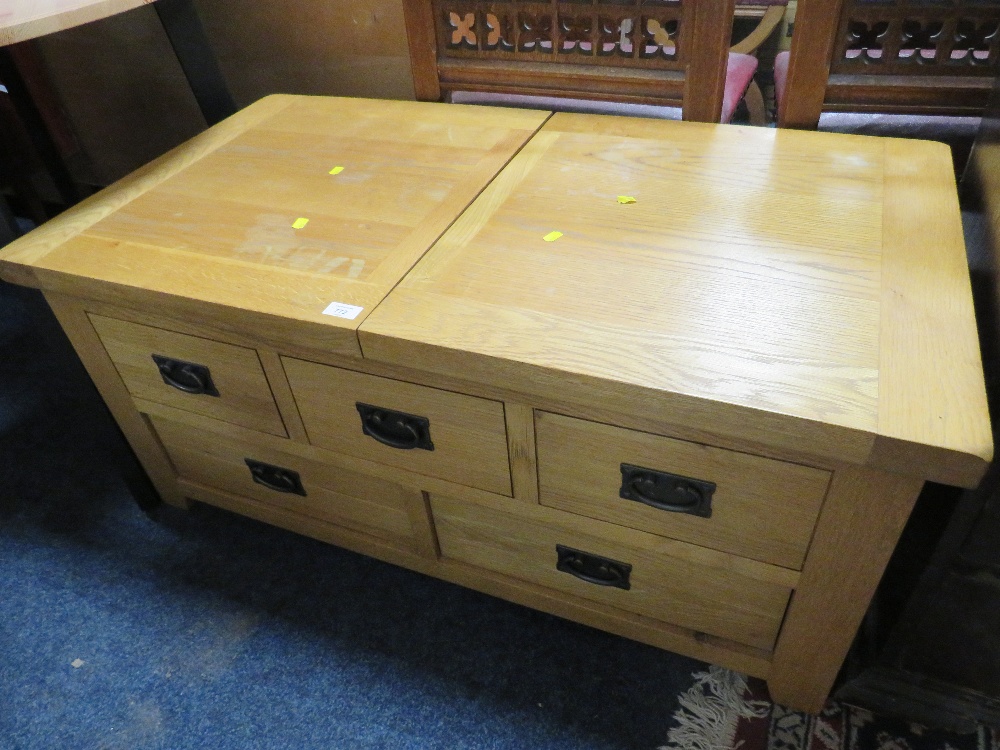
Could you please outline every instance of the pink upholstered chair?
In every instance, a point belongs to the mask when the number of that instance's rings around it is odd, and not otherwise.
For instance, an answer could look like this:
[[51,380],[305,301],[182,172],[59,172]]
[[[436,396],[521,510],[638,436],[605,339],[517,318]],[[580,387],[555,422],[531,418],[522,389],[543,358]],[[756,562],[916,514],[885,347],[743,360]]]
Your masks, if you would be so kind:
[[1000,3],[990,0],[952,0],[942,3],[872,2],[868,0],[812,0],[799,5],[790,53],[781,53],[775,69],[776,95],[779,100],[779,126],[814,128],[824,111],[936,115],[979,115],[985,110],[1000,64]]

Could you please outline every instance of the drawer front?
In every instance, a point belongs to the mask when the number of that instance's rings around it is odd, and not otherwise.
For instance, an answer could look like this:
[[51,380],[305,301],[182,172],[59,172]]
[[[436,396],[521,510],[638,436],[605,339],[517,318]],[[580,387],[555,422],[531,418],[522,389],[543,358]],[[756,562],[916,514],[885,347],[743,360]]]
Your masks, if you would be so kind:
[[512,495],[503,403],[291,358],[282,358],[284,368],[311,443],[331,450],[504,495]]
[[552,507],[794,569],[800,569],[829,481],[829,472],[774,460],[538,411],[536,421],[540,503]]
[[256,351],[251,349],[92,314],[90,318],[105,348],[133,397],[145,399],[283,437],[287,434]]
[[[528,518],[526,512],[510,513],[501,509],[432,495],[431,503],[442,556],[617,608],[762,649],[772,649],[792,588],[782,583],[757,580],[742,573],[667,554],[645,540],[651,535],[619,529],[600,522],[576,519],[564,524],[558,518],[569,514],[541,509]],[[677,547],[692,547],[674,542]]]
[[299,514],[331,523],[376,537],[412,546],[414,532],[410,519],[411,502],[423,506],[423,498],[419,491],[405,489],[389,482],[326,465],[320,462],[266,447],[242,442],[150,415],[151,421],[179,475],[185,479],[243,497],[248,497]]

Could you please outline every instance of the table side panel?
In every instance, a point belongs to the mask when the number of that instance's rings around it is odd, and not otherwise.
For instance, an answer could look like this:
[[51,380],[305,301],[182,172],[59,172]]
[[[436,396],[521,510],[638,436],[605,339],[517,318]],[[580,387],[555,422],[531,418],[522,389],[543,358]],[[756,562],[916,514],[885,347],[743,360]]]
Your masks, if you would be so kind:
[[816,713],[822,708],[923,484],[921,479],[861,469],[844,469],[835,473],[802,572],[799,584],[793,596],[776,645],[768,685],[774,701]]
[[880,367],[879,433],[869,463],[876,468],[924,476],[929,480],[975,488],[993,457],[993,443],[960,213],[949,149],[943,145],[893,139],[884,141],[887,157]]
[[145,418],[137,411],[133,400],[93,326],[81,301],[47,292],[45,298],[81,360],[100,394],[160,497],[166,502],[177,507],[185,507],[187,503],[176,487],[176,473],[161,443]]

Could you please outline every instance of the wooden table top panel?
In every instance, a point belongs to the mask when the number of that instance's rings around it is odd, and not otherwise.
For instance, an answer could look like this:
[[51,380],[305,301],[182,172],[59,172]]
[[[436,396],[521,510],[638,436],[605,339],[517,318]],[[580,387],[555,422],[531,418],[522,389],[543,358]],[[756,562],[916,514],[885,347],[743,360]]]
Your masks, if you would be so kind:
[[[307,97],[270,97],[238,115],[247,121],[190,160],[182,147],[169,157],[160,178],[73,226],[76,231],[56,238],[26,236],[0,253],[0,272],[33,277],[46,289],[70,276],[78,289],[57,289],[86,296],[107,294],[107,282],[229,308],[316,324],[350,351],[358,352],[354,329],[544,121],[549,113],[478,107],[440,107],[425,103]],[[355,320],[324,315],[322,311],[334,301],[364,308]],[[269,108],[264,118],[247,117],[256,106]],[[300,229],[293,226],[299,218],[309,220]],[[284,104],[280,108],[267,103],[276,98]]]
[[0,8],[0,47],[24,41],[118,14],[152,2],[154,0],[6,0]]
[[[844,444],[841,460],[865,463],[879,429],[886,367],[880,341],[883,318],[885,140],[880,139],[735,127],[562,114],[554,116],[369,318],[359,331],[365,357],[431,368],[457,366],[444,352],[468,352],[467,366],[496,385],[533,391],[543,371],[605,383],[605,390],[634,400],[638,410],[648,398],[686,396],[704,403],[703,415],[752,440],[755,416],[767,413],[788,423],[790,436],[804,423],[835,426],[859,437]],[[930,229],[938,220],[934,212],[902,206],[910,223]],[[941,247],[943,256],[965,259],[960,234]],[[969,445],[942,439],[935,446],[966,456]],[[966,359],[957,365],[982,383],[981,371]],[[967,414],[981,432],[983,413],[972,403]],[[477,366],[471,357],[528,366]],[[925,442],[921,432],[903,428],[904,441]],[[969,477],[983,467],[982,459],[968,459]],[[553,229],[564,235],[551,243],[541,238]],[[618,204],[618,194],[637,198],[633,205]],[[958,323],[969,331],[973,319],[959,315]],[[920,154],[932,146],[914,144]]]

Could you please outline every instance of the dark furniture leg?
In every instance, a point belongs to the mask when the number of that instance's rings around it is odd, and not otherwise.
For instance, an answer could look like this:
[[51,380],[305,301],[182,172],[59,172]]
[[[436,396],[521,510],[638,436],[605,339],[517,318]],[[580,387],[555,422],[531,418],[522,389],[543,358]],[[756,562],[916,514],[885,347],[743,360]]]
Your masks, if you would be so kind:
[[4,197],[0,195],[0,247],[10,243],[20,235],[15,217]]
[[44,118],[38,109],[21,75],[13,55],[11,48],[0,48],[0,81],[7,89],[18,116],[23,123],[37,154],[44,164],[61,198],[66,206],[74,205],[83,197],[73,180],[46,125]]
[[213,125],[236,112],[236,107],[208,41],[199,18],[191,0],[159,0],[153,4],[208,125]]

